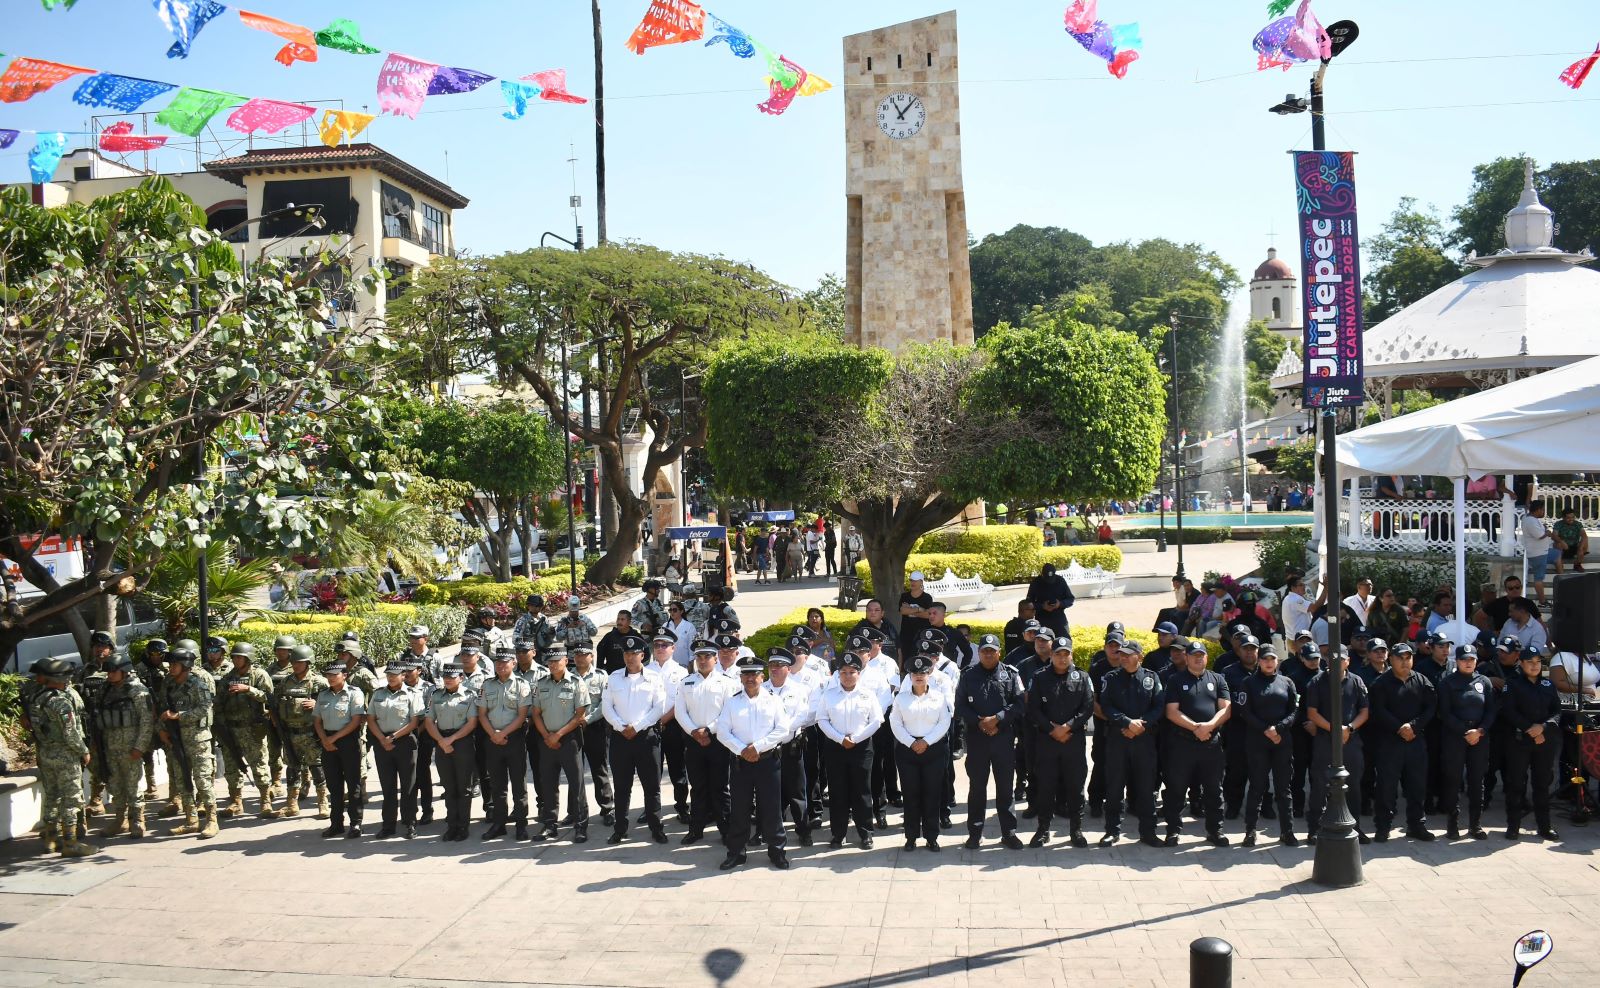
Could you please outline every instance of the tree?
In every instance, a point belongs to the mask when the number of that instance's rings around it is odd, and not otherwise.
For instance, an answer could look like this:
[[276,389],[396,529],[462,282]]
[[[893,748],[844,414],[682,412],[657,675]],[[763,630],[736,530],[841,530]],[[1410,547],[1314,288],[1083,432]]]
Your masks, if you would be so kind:
[[1302,483],[1312,483],[1315,479],[1316,452],[1314,439],[1305,439],[1293,444],[1277,448],[1274,469],[1291,480]]
[[[588,570],[592,583],[612,584],[637,550],[649,501],[662,468],[678,459],[684,447],[704,443],[705,427],[697,381],[678,417],[660,399],[670,393],[675,404],[681,378],[663,369],[692,369],[720,336],[798,326],[801,315],[783,287],[755,269],[720,258],[671,253],[642,245],[612,245],[585,251],[533,250],[452,267],[449,280],[422,271],[395,320],[413,344],[439,347],[440,338],[447,340],[453,366],[491,367],[531,389],[557,423],[599,452],[607,490],[619,513],[606,554]],[[586,426],[577,404],[563,412],[560,348],[576,345],[571,372],[598,395],[600,414]],[[624,444],[644,436],[649,441],[639,475],[630,477],[623,459]]]
[[975,333],[980,336],[1001,321],[1020,323],[1029,311],[1092,281],[1091,269],[1095,261],[1095,248],[1086,237],[1061,228],[1018,225],[1003,234],[991,234],[969,248],[973,296]]
[[[1503,228],[1505,214],[1517,204],[1524,184],[1524,156],[1498,159],[1473,168],[1473,186],[1466,201],[1454,211],[1455,226],[1448,244],[1464,254],[1472,250],[1481,255],[1492,254],[1505,247]],[[1534,175],[1534,183],[1542,202],[1553,211],[1559,227],[1556,246],[1575,252],[1586,248],[1600,253],[1600,160],[1555,163]]]
[[839,339],[843,339],[846,327],[846,286],[834,273],[824,274],[817,287],[803,294],[800,299],[806,326]]
[[[352,474],[367,472],[367,452],[384,423],[373,402],[390,386],[378,357],[386,343],[380,332],[338,321],[320,286],[325,276],[348,277],[345,261],[329,252],[300,259],[262,258],[242,273],[230,246],[208,231],[203,211],[160,178],[85,205],[48,209],[32,206],[23,187],[0,191],[0,272],[4,319],[0,324],[0,549],[43,594],[0,608],[0,653],[48,617],[64,614],[87,655],[87,635],[75,607],[106,593],[137,593],[166,553],[185,547],[202,548],[214,538],[243,536],[284,551],[313,546],[351,492]],[[85,539],[85,576],[58,582],[25,549],[39,532]],[[226,478],[216,467],[227,452]]]
[[1143,492],[1154,482],[1162,427],[1160,411],[1148,400],[1161,382],[1151,357],[1133,336],[1060,321],[1051,328],[995,327],[977,347],[916,346],[893,357],[878,349],[860,350],[817,336],[730,341],[713,357],[708,373],[709,455],[720,483],[734,495],[831,506],[860,529],[874,584],[884,589],[903,586],[905,560],[919,536],[955,518],[970,501],[1102,497]]
[[1388,222],[1380,233],[1368,239],[1366,248],[1373,265],[1365,278],[1367,325],[1374,325],[1460,277],[1462,269],[1447,252],[1446,234],[1442,222],[1433,208],[1419,209],[1412,197],[1402,197]]
[[399,572],[409,572],[423,579],[435,575],[434,543],[429,509],[405,496],[399,496],[392,489],[365,491],[356,498],[351,515],[335,526],[324,565],[344,568],[365,567],[375,581],[381,571],[392,566]]

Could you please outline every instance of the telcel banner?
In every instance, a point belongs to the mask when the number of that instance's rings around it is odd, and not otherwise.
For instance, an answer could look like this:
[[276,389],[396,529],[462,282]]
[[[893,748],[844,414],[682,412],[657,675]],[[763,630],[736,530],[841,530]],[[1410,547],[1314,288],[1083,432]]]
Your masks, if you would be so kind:
[[1303,407],[1357,406],[1364,401],[1363,322],[1356,201],[1352,152],[1294,152],[1298,215],[1302,247],[1303,311],[1305,315],[1303,377]]

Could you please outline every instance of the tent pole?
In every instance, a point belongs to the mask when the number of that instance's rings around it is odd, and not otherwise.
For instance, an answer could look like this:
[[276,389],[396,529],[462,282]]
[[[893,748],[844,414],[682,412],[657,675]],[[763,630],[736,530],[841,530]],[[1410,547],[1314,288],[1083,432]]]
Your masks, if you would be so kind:
[[[1456,610],[1456,622],[1463,622],[1467,620],[1466,556],[1465,537],[1466,507],[1466,477],[1458,476],[1454,480],[1453,502],[1454,502]],[[1457,645],[1471,644],[1469,642],[1456,642]]]

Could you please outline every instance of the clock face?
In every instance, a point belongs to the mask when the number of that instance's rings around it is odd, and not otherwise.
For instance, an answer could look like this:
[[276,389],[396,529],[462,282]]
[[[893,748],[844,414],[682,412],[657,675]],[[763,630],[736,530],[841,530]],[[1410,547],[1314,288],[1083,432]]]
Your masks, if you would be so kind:
[[895,140],[903,140],[916,136],[925,124],[927,116],[926,106],[920,97],[910,93],[893,93],[881,100],[876,111],[878,124],[884,134]]

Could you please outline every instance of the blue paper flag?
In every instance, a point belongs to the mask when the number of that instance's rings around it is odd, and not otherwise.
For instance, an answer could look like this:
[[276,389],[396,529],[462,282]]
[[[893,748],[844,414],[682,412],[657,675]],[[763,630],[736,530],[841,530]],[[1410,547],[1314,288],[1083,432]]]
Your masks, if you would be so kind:
[[88,77],[78,88],[73,97],[74,101],[86,107],[108,107],[124,112],[132,112],[151,99],[177,87],[173,84],[113,74],[102,73]]
[[33,184],[42,184],[51,181],[58,164],[65,152],[66,134],[59,132],[39,133],[36,138],[36,144],[27,155]]
[[1112,39],[1114,48],[1118,50],[1129,49],[1142,49],[1142,41],[1138,22],[1115,25],[1112,29]]
[[151,0],[162,20],[176,40],[166,53],[169,58],[187,58],[195,38],[207,22],[225,12],[227,8],[214,0]]
[[496,77],[489,74],[465,68],[438,66],[429,84],[427,95],[447,95],[469,93],[479,88]]
[[10,147],[20,135],[20,131],[12,129],[0,129],[0,151]]
[[722,42],[727,43],[733,54],[742,59],[752,58],[756,53],[755,43],[742,31],[730,25],[714,15],[707,13],[707,18],[711,23],[710,30],[716,32],[705,43],[706,48]]
[[502,114],[507,119],[513,120],[522,119],[530,102],[537,98],[542,90],[538,85],[516,80],[501,80],[502,93],[511,108]]

